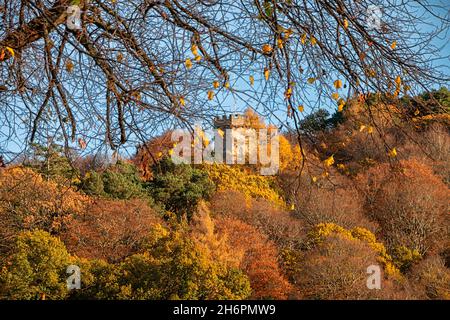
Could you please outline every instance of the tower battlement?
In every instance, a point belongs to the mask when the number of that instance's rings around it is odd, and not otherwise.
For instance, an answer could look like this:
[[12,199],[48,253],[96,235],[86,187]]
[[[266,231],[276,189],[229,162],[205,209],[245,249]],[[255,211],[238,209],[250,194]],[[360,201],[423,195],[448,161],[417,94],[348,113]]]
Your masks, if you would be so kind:
[[227,129],[232,128],[243,127],[245,124],[245,117],[241,114],[232,114],[230,115],[224,115],[220,117],[215,117],[214,120],[214,127],[217,129]]

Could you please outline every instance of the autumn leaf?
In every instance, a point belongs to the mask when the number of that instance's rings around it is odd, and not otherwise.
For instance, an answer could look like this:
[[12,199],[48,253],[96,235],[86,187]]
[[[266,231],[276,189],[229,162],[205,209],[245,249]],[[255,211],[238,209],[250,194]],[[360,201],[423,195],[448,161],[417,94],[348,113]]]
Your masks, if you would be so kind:
[[228,89],[230,88],[230,83],[227,81],[224,86],[227,90]]
[[283,40],[281,39],[277,39],[277,47],[280,49],[284,48],[283,47]]
[[184,97],[180,97],[179,100],[180,104],[183,106],[185,106],[185,101]]
[[415,117],[416,116],[419,115],[420,112],[419,109],[416,109],[414,112]]
[[364,130],[366,127],[366,125],[361,125],[359,129],[360,132],[364,131]]
[[313,36],[312,36],[310,40],[311,41],[311,45],[314,46],[317,42],[316,38]]
[[396,85],[399,86],[401,85],[401,77],[399,76],[397,76],[395,80]]
[[307,35],[305,34],[304,33],[301,37],[301,43],[304,44],[306,43]]
[[262,50],[264,54],[270,54],[272,51],[273,50],[271,45],[267,44],[265,44],[262,46]]
[[397,156],[397,151],[395,147],[391,149],[388,154],[389,154],[390,157],[393,158]]
[[254,84],[254,77],[252,76],[249,77],[250,83],[250,85],[253,86]]
[[285,94],[285,99],[289,99],[292,95],[292,88],[290,87],[288,87],[287,90],[286,89],[284,96]]
[[172,155],[174,151],[173,149],[170,149],[168,152],[169,155]]
[[191,51],[194,56],[198,56],[199,55],[198,53],[198,49],[197,45],[193,44],[192,43],[191,50]]
[[216,90],[218,88],[220,84],[219,81],[218,82],[217,80],[213,82],[213,86]]
[[87,145],[84,139],[80,138],[78,139],[78,143],[81,149],[85,149]]
[[208,90],[208,100],[212,100],[214,97],[214,92],[210,90],[209,92]]
[[303,105],[299,105],[298,108],[299,112],[304,112],[304,106]]
[[313,176],[314,177],[311,177],[312,182],[315,183],[317,181],[317,177]]
[[338,107],[338,112],[342,112],[344,107],[344,104],[339,104]]
[[197,62],[201,61],[202,57],[200,56],[196,56],[194,60]]
[[349,24],[347,19],[344,19],[343,22],[344,28],[347,29],[348,29]]
[[391,46],[390,46],[393,51],[395,49],[397,45],[396,41],[395,41],[393,42],[392,42]]
[[264,71],[264,76],[266,80],[266,82],[269,78],[270,74],[270,70],[267,68],[265,68]]
[[374,128],[371,126],[369,126],[367,130],[368,133],[371,134],[373,133]]
[[72,73],[74,66],[73,62],[69,59],[69,61],[68,59],[65,66],[67,71],[67,72]]
[[290,209],[293,210],[295,210],[295,204],[291,204],[291,205]]
[[331,156],[325,160],[324,159],[324,164],[329,167],[333,165],[335,161],[334,158],[333,154],[332,156]]
[[191,59],[188,58],[187,60],[186,58],[185,65],[188,70],[192,68],[192,63]]
[[334,86],[337,90],[338,89],[342,88],[342,81],[340,80],[335,80],[334,82]]
[[158,152],[157,157],[160,158],[162,157],[163,153],[162,152]]
[[338,93],[334,93],[330,96],[335,100],[338,100],[339,98],[339,94]]
[[15,53],[13,49],[9,47],[6,47],[6,50],[8,50],[13,58],[15,57]]

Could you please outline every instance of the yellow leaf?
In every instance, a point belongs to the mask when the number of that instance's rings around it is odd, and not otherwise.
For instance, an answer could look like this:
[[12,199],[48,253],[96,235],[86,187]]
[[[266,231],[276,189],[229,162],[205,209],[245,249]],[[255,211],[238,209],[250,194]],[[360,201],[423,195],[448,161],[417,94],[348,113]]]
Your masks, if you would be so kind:
[[339,98],[339,94],[338,93],[334,93],[330,96],[335,100],[338,100]]
[[317,180],[317,177],[313,176],[311,179],[314,184]]
[[292,88],[290,87],[289,86],[285,92],[285,99],[289,99],[292,95]]
[[342,82],[341,80],[338,80],[334,81],[334,86],[336,89],[340,89],[342,86]]
[[293,204],[291,204],[291,208],[289,209],[294,210],[295,209],[295,205]]
[[173,149],[170,149],[168,152],[169,155],[172,155],[174,151]]
[[389,154],[389,156],[393,158],[397,156],[397,152],[395,146],[394,148],[390,150],[388,154]]
[[230,83],[227,81],[224,86],[227,90],[228,89],[230,88]]
[[270,74],[270,70],[266,68],[264,70],[264,76],[266,80],[266,82],[269,78]]
[[208,90],[208,100],[212,100],[214,97],[214,92],[210,90],[209,92]]
[[334,157],[333,155],[331,156],[325,160],[324,159],[324,164],[329,167],[330,165],[331,167],[334,163]]
[[213,86],[216,90],[218,88],[220,84],[219,85],[219,81],[215,81],[213,82]]
[[311,41],[311,45],[313,45],[314,46],[317,42],[316,38],[312,36],[310,40]]
[[345,19],[343,21],[344,28],[347,29],[349,25],[348,21],[349,20]]
[[198,56],[199,55],[198,53],[198,49],[197,45],[193,44],[192,43],[191,50],[191,51],[194,56]]
[[397,45],[396,41],[395,41],[393,42],[392,42],[391,46],[390,46],[393,51],[395,49]]
[[298,108],[299,112],[304,112],[304,106],[303,105],[299,105]]
[[6,47],[6,50],[8,50],[13,58],[15,57],[15,53],[13,49],[9,47]]
[[282,49],[283,47],[283,40],[281,39],[277,39],[277,45],[279,49]]
[[344,104],[339,104],[338,107],[338,112],[342,112],[344,107]]
[[179,100],[181,105],[184,106],[185,106],[185,101],[184,97],[180,97]]
[[309,84],[313,84],[316,80],[316,78],[308,78],[307,81]]
[[158,152],[157,157],[160,158],[162,157],[163,153],[162,152]]
[[196,56],[195,59],[196,62],[198,62],[203,58],[200,56]]
[[250,83],[250,85],[253,86],[254,84],[254,77],[252,76],[249,77]]
[[192,63],[191,59],[188,58],[187,60],[186,58],[185,65],[188,70],[192,68]]
[[371,134],[372,134],[374,129],[373,128],[372,126],[369,126],[367,130],[368,133]]
[[401,80],[400,76],[397,76],[395,80],[395,82],[397,85],[398,86],[402,85],[401,84]]
[[262,47],[262,49],[263,53],[267,54],[271,53],[273,49],[272,50],[272,46],[268,44],[264,44]]
[[359,129],[360,132],[364,131],[364,130],[366,127],[366,125],[361,125]]
[[304,44],[306,43],[307,35],[305,34],[304,33],[301,37],[301,43]]

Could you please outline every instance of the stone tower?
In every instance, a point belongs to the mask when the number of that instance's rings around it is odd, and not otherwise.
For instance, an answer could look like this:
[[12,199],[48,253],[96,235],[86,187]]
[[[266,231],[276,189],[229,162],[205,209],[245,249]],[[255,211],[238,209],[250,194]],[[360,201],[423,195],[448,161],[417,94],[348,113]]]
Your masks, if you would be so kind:
[[223,162],[226,163],[226,157],[227,151],[232,152],[232,156],[234,160],[235,154],[235,150],[232,150],[232,145],[227,149],[227,141],[230,142],[233,137],[227,137],[227,134],[233,134],[232,131],[226,129],[230,129],[232,130],[246,127],[245,126],[245,116],[241,114],[232,114],[228,116],[224,115],[221,117],[214,117],[214,127],[217,131],[219,129],[224,133],[223,138],[222,152],[223,156]]

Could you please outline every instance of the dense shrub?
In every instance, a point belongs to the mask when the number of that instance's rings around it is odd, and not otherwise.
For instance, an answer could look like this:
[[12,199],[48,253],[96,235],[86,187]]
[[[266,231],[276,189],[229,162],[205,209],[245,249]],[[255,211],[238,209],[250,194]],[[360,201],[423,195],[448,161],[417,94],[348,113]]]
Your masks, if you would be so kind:
[[277,257],[278,253],[274,244],[269,240],[255,228],[239,220],[231,218],[217,218],[216,223],[217,229],[227,237],[228,242],[233,249],[234,256],[239,257],[239,266],[249,278],[252,291],[251,299],[287,299],[291,290],[291,286],[282,273],[278,265]]
[[179,216],[185,215],[190,218],[198,203],[202,199],[208,199],[214,190],[214,186],[206,173],[200,170],[184,164],[175,165],[167,158],[154,167],[154,177],[148,184],[148,190],[152,197],[167,210],[175,213]]
[[280,247],[297,247],[301,240],[304,235],[304,223],[299,219],[293,217],[292,213],[275,205],[270,201],[263,199],[250,199],[240,192],[236,191],[218,191],[210,200],[211,209],[214,215],[218,217],[224,217],[238,219],[251,225],[256,228],[271,239],[275,243]]
[[18,167],[8,167],[0,171],[0,256],[11,248],[17,234],[23,230],[31,230],[37,228],[53,233],[57,233],[64,229],[67,224],[71,219],[73,215],[83,212],[85,207],[90,200],[79,194],[69,187],[59,185],[52,181],[44,180],[42,176],[28,168]]
[[161,222],[157,212],[151,209],[144,200],[137,199],[125,201],[117,200],[107,200],[99,199],[92,203],[83,214],[77,215],[69,225],[62,237],[70,252],[78,256],[91,259],[102,259],[112,262],[117,262],[128,256],[141,250],[144,244],[149,232],[154,225]]
[[82,188],[87,194],[95,196],[103,196],[118,199],[146,198],[148,195],[145,190],[143,182],[139,176],[138,170],[133,164],[121,161],[120,161],[113,165],[108,167],[105,171],[101,172],[90,171],[85,174],[81,184]]
[[218,191],[229,190],[239,191],[249,197],[266,199],[280,206],[285,206],[284,202],[280,195],[275,189],[275,181],[274,177],[268,176],[263,176],[256,174],[245,168],[240,166],[230,166],[223,164],[214,164],[212,165],[204,165],[203,168],[208,174],[210,178],[216,185]]
[[450,270],[444,265],[444,261],[438,256],[432,256],[420,262],[420,263],[413,268],[410,277],[411,281],[414,285],[416,295],[421,299],[427,299],[450,300]]
[[8,257],[7,262],[0,272],[0,298],[5,299],[64,299],[68,293],[66,281],[67,276],[66,269],[71,263],[71,258],[64,245],[59,239],[52,237],[49,233],[40,230],[32,231],[27,231],[23,232],[18,236],[17,241],[12,254]]
[[448,238],[448,200],[450,196],[450,192],[446,185],[437,177],[433,174],[430,168],[414,160],[400,161],[399,167],[393,169],[389,164],[382,164],[370,169],[358,178],[359,184],[363,189],[366,199],[366,207],[371,217],[379,222],[382,235],[391,251],[400,246],[405,246],[412,250],[418,250],[421,255],[434,250],[438,250],[442,245],[442,239]]

